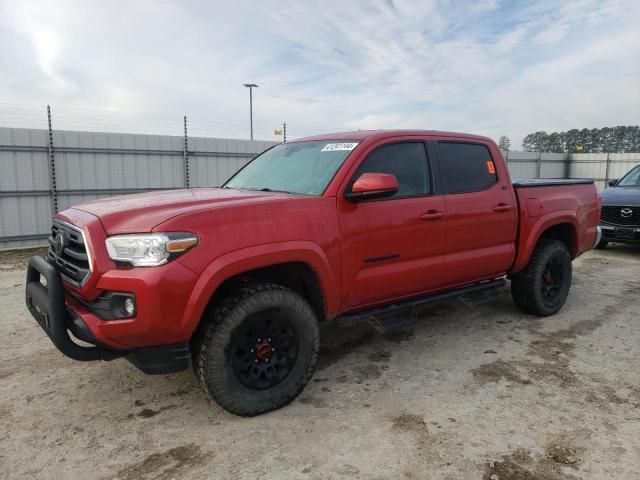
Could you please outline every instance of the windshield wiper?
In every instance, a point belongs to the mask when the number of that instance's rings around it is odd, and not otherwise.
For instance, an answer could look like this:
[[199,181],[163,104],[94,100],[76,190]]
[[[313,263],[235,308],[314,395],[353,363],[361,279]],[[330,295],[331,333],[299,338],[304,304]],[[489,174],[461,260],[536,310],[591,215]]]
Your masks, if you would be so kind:
[[266,187],[264,188],[259,189],[259,191],[266,192],[273,192],[290,194],[290,192],[288,191],[282,190],[278,190],[267,188]]
[[231,189],[232,189],[252,191],[271,192],[282,193],[291,194],[291,192],[283,190],[271,189],[267,187],[258,189],[256,188],[243,188],[224,186],[220,188]]

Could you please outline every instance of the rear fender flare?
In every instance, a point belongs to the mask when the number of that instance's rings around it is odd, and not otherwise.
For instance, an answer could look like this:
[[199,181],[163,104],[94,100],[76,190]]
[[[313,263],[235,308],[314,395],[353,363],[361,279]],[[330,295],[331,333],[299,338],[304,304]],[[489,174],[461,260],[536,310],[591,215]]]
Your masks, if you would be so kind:
[[[565,224],[570,224],[572,228],[574,241],[570,253],[574,259],[577,248],[576,240],[578,233],[578,220],[575,212],[571,210],[563,210],[549,213],[535,219],[535,223],[531,228],[528,234],[525,231],[526,239],[518,239],[518,253],[515,261],[510,273],[512,274],[521,271],[528,263],[539,240],[546,230],[556,225]],[[522,231],[519,235],[523,235]]]
[[227,253],[213,260],[203,271],[199,277],[190,295],[181,323],[181,328],[192,333],[196,329],[205,310],[211,298],[221,284],[228,279],[242,273],[261,268],[284,263],[299,262],[307,264],[317,276],[329,316],[338,309],[340,294],[340,289],[327,258],[322,249],[316,243],[305,241],[286,241],[249,247]]

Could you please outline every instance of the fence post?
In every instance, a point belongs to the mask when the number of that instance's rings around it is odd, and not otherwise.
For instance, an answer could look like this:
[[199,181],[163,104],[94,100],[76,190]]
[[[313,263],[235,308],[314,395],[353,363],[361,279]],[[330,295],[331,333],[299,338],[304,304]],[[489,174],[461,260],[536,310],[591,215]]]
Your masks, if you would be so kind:
[[565,163],[565,167],[564,178],[568,178],[567,179],[571,178],[572,155],[570,151],[567,151],[566,156]]
[[283,142],[286,143],[287,136],[286,135],[286,122],[283,122]]
[[606,164],[605,179],[605,189],[608,188],[609,177],[610,171],[610,154],[611,153],[607,152]]
[[184,173],[185,183],[186,189],[190,187],[189,163],[188,150],[188,141],[187,122],[187,118],[186,114],[183,118],[184,122],[184,142],[183,153]]
[[56,178],[55,162],[53,138],[52,121],[51,110],[50,105],[47,105],[48,131],[48,149],[49,163],[48,167],[50,192],[52,216],[53,218],[58,211],[57,185]]
[[542,151],[539,151],[539,153],[536,166],[536,178],[541,178],[541,169],[542,155]]

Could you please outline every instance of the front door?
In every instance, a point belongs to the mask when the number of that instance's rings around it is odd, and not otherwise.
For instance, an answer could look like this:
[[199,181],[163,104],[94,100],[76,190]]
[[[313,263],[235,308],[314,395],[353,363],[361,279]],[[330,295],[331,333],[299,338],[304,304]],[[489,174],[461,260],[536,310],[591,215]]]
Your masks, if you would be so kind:
[[387,173],[395,175],[399,184],[399,191],[389,198],[351,203],[342,197],[338,198],[342,241],[344,307],[361,306],[400,297],[416,294],[437,288],[442,283],[444,275],[445,204],[443,196],[435,193],[430,165],[425,144],[419,140],[374,146],[364,159],[350,180],[355,181],[362,173]]

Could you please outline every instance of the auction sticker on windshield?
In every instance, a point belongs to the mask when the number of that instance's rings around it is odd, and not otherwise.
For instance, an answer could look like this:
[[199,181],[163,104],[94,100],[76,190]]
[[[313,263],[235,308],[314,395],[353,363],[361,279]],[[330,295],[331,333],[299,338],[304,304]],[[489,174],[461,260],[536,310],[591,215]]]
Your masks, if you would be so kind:
[[322,148],[321,152],[344,151],[350,151],[354,149],[358,144],[359,143],[331,143]]

